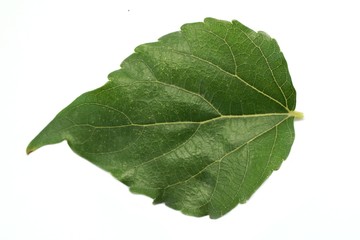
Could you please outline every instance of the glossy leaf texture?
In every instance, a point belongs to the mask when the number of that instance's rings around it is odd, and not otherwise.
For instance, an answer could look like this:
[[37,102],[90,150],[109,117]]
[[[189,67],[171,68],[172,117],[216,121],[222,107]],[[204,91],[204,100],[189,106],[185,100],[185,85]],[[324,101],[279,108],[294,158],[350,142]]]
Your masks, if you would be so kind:
[[98,89],[83,94],[58,114],[28,146],[27,151],[29,153],[44,145],[57,143],[66,140],[73,151],[94,164],[109,172],[116,178],[130,187],[131,192],[144,194],[154,199],[154,203],[163,203],[172,208],[193,216],[201,216],[208,215],[212,218],[219,218],[240,203],[245,203],[274,170],[279,168],[283,160],[287,158],[294,139],[294,125],[296,95],[291,80],[286,61],[276,41],[263,32],[255,32],[237,21],[229,22],[208,18],[203,22],[182,25],[181,31],[172,33],[160,38],[158,42],[140,45],[121,65],[121,69],[111,73],[108,82]]

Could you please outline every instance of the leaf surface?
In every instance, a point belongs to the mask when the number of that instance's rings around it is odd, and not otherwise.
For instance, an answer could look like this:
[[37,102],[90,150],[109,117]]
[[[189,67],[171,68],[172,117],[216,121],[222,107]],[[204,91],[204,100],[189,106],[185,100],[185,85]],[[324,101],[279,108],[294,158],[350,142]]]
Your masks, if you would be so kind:
[[141,45],[121,65],[121,69],[110,73],[108,82],[98,89],[83,94],[58,114],[28,146],[27,151],[29,153],[44,145],[57,143],[66,140],[73,151],[103,169],[109,172],[116,178],[130,187],[131,192],[144,194],[154,199],[154,203],[163,203],[186,214],[196,216],[210,215],[211,218],[218,218],[231,210],[239,203],[245,203],[274,170],[279,168],[283,160],[287,158],[294,139],[295,93],[286,62],[276,41],[263,32],[255,32],[237,21],[229,22],[208,18],[204,22],[187,24],[182,27],[181,31],[172,33],[160,38],[158,42]]

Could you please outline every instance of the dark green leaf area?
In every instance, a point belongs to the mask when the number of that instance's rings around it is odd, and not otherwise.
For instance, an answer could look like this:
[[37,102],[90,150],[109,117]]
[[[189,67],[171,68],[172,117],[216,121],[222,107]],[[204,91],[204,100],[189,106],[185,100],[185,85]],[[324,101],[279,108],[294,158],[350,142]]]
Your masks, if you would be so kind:
[[264,33],[257,33],[244,26],[236,21],[232,23],[210,19],[206,19],[205,23],[199,23],[184,25],[181,32],[172,33],[161,38],[159,42],[142,45],[136,48],[136,53],[123,62],[122,66],[124,70],[130,70],[134,77],[138,79],[151,76],[149,80],[161,81],[198,93],[208,99],[222,114],[242,114],[276,112],[286,112],[295,108],[295,91],[292,85],[286,62],[275,40]]
[[229,22],[212,19],[206,19],[204,23],[185,24],[180,31],[169,34],[161,38],[158,42],[141,45],[121,65],[121,69],[113,72],[109,76],[109,80],[103,87],[83,94],[58,114],[55,118],[29,145],[27,151],[29,153],[44,145],[57,143],[66,140],[73,151],[103,169],[109,172],[116,178],[129,186],[132,192],[144,194],[154,199],[154,203],[163,203],[188,215],[197,216],[209,215],[212,219],[220,217],[232,209],[239,203],[245,203],[274,170],[279,168],[283,160],[287,158],[294,139],[294,128],[295,90],[292,85],[286,62],[275,40],[264,33],[257,33],[236,21]]

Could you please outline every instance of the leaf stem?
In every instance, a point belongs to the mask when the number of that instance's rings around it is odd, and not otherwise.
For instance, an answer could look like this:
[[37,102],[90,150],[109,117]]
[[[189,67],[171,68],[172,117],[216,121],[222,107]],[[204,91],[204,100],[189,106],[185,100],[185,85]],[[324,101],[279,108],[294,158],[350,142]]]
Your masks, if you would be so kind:
[[304,114],[301,112],[294,111],[290,111],[289,114],[290,116],[295,118],[297,120],[302,120],[304,118]]

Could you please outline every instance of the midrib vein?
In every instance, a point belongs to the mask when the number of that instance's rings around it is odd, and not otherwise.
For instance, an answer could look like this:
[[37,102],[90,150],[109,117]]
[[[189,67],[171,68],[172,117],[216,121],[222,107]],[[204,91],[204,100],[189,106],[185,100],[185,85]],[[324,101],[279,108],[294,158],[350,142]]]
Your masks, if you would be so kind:
[[283,116],[286,118],[293,117],[292,113],[288,113],[269,113],[259,114],[237,115],[221,115],[221,116],[202,121],[176,121],[172,122],[144,123],[145,124],[134,123],[121,125],[107,126],[98,126],[91,124],[86,123],[84,124],[76,124],[75,122],[73,127],[77,127],[77,126],[81,127],[85,126],[92,127],[98,129],[112,129],[116,128],[135,127],[149,127],[164,126],[168,125],[187,124],[197,124],[201,125],[219,120],[228,119],[236,119],[249,118],[266,117],[279,116]]

